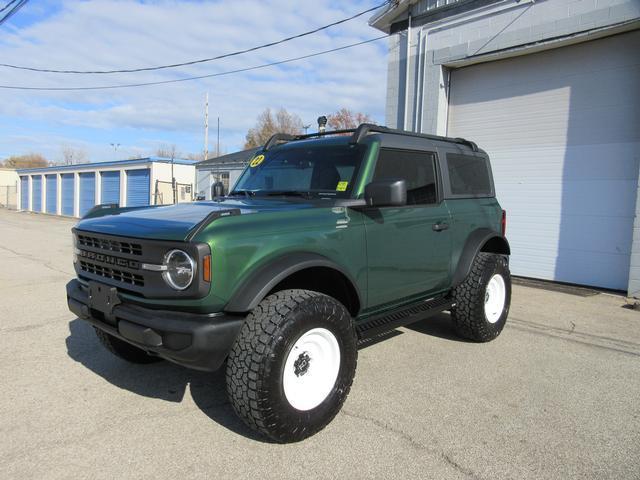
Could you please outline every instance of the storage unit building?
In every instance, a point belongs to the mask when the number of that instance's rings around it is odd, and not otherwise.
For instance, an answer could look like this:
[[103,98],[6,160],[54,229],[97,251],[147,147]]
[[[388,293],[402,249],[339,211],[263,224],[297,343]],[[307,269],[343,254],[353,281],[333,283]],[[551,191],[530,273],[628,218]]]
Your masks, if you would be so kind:
[[[193,193],[195,185],[195,162],[181,159],[169,159],[157,157],[150,157],[141,159],[18,170],[20,177],[19,188],[21,210],[79,217],[83,216],[96,204],[117,204],[121,206],[140,206],[171,203],[173,195],[159,195],[160,186],[172,186],[172,172],[177,185],[181,185],[183,189]],[[191,201],[193,196],[189,195],[176,196],[179,201]]]
[[512,247],[511,268],[515,275],[615,289],[640,296],[640,224],[635,219],[640,213],[637,197],[640,156],[640,68],[640,1],[614,0],[605,3],[576,0],[556,0],[552,2],[436,2],[427,0],[403,2],[371,20],[375,27],[395,34],[391,41],[386,122],[389,126],[474,140],[491,155],[498,199],[508,213],[507,235]]

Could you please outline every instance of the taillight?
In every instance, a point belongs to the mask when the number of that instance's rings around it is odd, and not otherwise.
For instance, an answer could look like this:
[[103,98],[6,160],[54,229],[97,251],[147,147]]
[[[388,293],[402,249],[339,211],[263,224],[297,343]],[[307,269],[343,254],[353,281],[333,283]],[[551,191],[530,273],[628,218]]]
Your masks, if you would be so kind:
[[505,236],[506,234],[506,211],[504,210],[502,210],[501,227],[502,235]]
[[211,282],[211,257],[210,255],[206,255],[203,259],[203,279],[204,281]]

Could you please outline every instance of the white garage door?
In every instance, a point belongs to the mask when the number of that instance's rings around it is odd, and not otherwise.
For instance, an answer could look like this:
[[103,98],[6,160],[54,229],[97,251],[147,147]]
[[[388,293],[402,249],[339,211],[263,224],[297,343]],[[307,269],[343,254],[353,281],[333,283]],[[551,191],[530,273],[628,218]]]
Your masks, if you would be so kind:
[[640,151],[640,31],[607,38],[539,53],[457,69],[452,72],[448,135],[465,137],[476,142],[491,155],[498,198],[508,213],[507,235],[512,247],[512,272],[517,275],[626,290],[628,281]]

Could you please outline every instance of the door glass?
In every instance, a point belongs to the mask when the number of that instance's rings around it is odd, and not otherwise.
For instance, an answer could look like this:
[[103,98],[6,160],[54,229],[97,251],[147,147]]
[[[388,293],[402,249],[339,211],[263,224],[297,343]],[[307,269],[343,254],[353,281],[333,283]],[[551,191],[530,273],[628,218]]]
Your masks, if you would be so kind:
[[374,181],[386,179],[399,178],[405,179],[407,186],[407,205],[431,204],[437,203],[436,179],[435,174],[435,157],[433,153],[402,150],[382,149],[379,154],[374,174]]

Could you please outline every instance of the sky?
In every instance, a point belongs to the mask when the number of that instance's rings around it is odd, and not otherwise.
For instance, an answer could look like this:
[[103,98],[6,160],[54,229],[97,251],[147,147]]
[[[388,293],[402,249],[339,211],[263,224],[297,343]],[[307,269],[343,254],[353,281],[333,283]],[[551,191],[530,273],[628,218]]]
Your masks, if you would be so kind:
[[[221,152],[229,153],[242,149],[245,135],[265,108],[284,108],[299,115],[305,124],[317,125],[316,118],[344,107],[369,114],[377,123],[383,123],[386,86],[387,41],[383,40],[318,57],[254,71],[168,85],[97,91],[45,92],[0,89],[0,158],[34,152],[43,154],[50,161],[62,161],[62,150],[67,147],[85,151],[91,162],[152,155],[162,145],[174,145],[181,154],[202,152],[204,148],[204,98],[209,92],[209,151],[216,151],[216,121],[219,116]],[[0,28],[0,63],[52,69],[99,70],[146,67],[210,57],[266,43],[332,23],[379,4],[382,0],[313,2],[309,0],[143,1],[123,0],[31,1]],[[309,36],[255,52],[203,64],[151,72],[98,75],[71,75],[23,71],[0,67],[0,85],[49,87],[106,85],[160,81],[221,72],[282,60],[374,38],[383,34],[366,24],[372,13]],[[121,144],[115,150],[110,144]],[[0,0],[1,7],[9,0]]]

